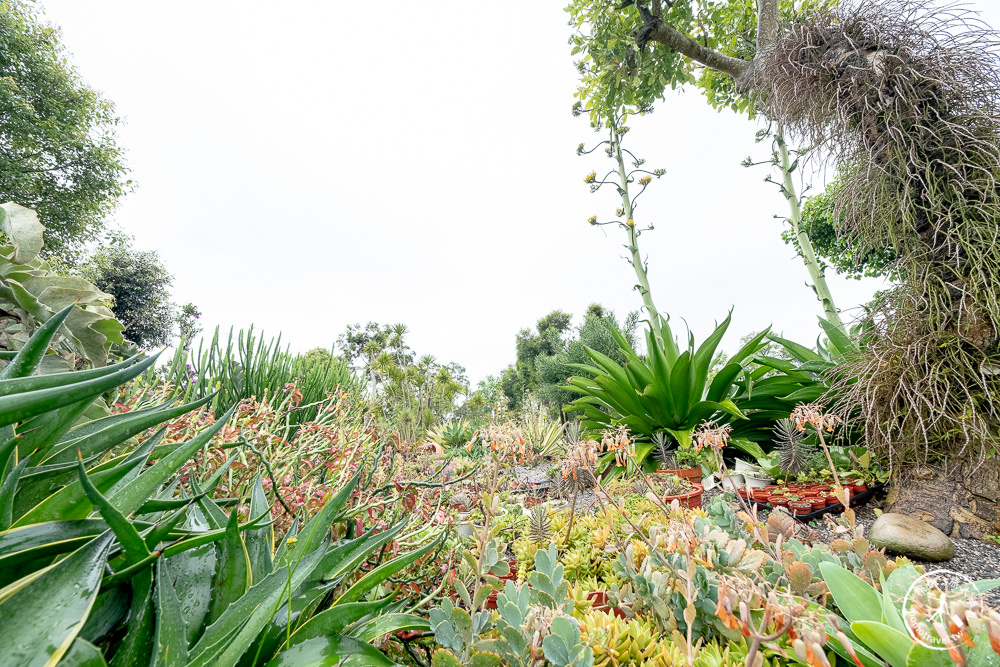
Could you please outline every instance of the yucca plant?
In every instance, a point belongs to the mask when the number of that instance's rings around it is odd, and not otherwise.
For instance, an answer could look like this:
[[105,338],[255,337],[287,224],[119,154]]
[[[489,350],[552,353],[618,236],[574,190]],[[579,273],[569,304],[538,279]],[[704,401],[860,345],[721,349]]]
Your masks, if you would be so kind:
[[69,313],[69,306],[41,326],[0,374],[0,641],[6,662],[19,665],[195,665],[312,664],[321,653],[334,661],[356,655],[372,666],[392,664],[368,643],[395,629],[428,628],[426,620],[399,612],[391,597],[381,595],[388,579],[426,553],[438,540],[359,574],[360,566],[401,532],[403,524],[330,543],[331,526],[351,516],[348,502],[362,475],[359,470],[318,513],[274,548],[270,508],[259,479],[252,488],[247,522],[239,520],[238,499],[211,498],[225,468],[206,479],[179,482],[178,469],[221,430],[231,412],[186,442],[159,445],[163,430],[135,446],[131,438],[207,403],[210,397],[185,405],[168,404],[79,424],[80,415],[102,394],[146,371],[156,360],[133,358],[107,368],[41,376],[33,375],[52,338]]

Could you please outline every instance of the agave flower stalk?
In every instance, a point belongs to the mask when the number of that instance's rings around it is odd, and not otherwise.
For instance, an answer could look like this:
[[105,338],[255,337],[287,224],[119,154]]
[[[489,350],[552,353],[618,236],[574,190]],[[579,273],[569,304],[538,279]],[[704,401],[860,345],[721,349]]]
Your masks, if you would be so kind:
[[802,226],[802,212],[801,199],[797,194],[792,175],[798,163],[798,158],[793,162],[785,139],[784,128],[780,126],[774,135],[777,156],[775,161],[782,175],[781,192],[788,202],[790,209],[789,223],[795,236],[797,248],[811,279],[813,291],[823,307],[825,318],[844,334],[847,332],[833,299],[832,293],[826,280],[824,268],[816,257],[809,235]]
[[[595,215],[588,220],[593,225],[603,225],[616,224],[626,232],[628,240],[626,247],[629,261],[635,271],[638,282],[636,286],[641,295],[653,334],[659,346],[663,347],[663,334],[661,328],[661,316],[653,301],[647,271],[647,265],[640,252],[638,239],[642,232],[653,229],[652,224],[641,230],[635,223],[636,202],[654,178],[660,178],[666,171],[662,169],[648,170],[642,168],[645,161],[622,147],[622,138],[629,130],[624,124],[628,113],[623,111],[608,118],[609,139],[588,150],[581,144],[577,151],[579,155],[586,155],[603,146],[608,157],[614,161],[615,167],[598,180],[596,172],[591,172],[584,179],[594,193],[605,185],[614,185],[621,199],[621,207],[617,211],[617,219],[599,223]],[[631,194],[630,186],[638,181],[640,189],[635,195]],[[626,163],[626,154],[631,162],[631,166]]]

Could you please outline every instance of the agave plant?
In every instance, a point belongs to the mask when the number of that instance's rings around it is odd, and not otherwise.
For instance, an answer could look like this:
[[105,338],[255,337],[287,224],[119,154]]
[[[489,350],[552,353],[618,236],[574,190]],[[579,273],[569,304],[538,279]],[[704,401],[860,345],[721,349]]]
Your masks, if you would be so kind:
[[539,456],[556,456],[565,450],[565,426],[560,422],[549,419],[547,415],[540,411],[525,413],[520,420],[520,431],[532,452]]
[[576,364],[574,369],[587,375],[572,377],[568,388],[582,395],[566,407],[584,412],[584,427],[591,430],[603,430],[623,424],[636,436],[647,441],[636,446],[637,459],[643,461],[653,448],[652,439],[659,432],[669,433],[681,448],[690,446],[692,432],[703,421],[733,424],[733,445],[747,450],[755,456],[763,453],[753,442],[768,442],[774,419],[787,416],[803,395],[818,396],[825,389],[811,374],[790,368],[783,370],[783,361],[756,357],[769,330],[756,335],[738,351],[713,376],[712,361],[731,320],[728,316],[701,345],[696,347],[690,332],[686,349],[682,349],[665,320],[660,324],[664,335],[663,347],[658,346],[652,332],[646,331],[647,355],[643,359],[618,332],[612,332],[627,361],[624,367],[596,351],[586,349],[594,365]]
[[167,665],[306,664],[311,656],[361,656],[368,665],[392,664],[369,643],[396,629],[429,628],[425,620],[399,612],[391,596],[380,596],[386,580],[427,552],[438,540],[360,573],[360,565],[399,534],[403,524],[330,543],[331,526],[350,517],[348,502],[361,477],[360,469],[313,517],[274,548],[270,508],[259,479],[252,488],[248,520],[240,521],[239,499],[212,499],[225,467],[206,479],[180,482],[177,470],[220,432],[231,412],[186,442],[159,445],[164,430],[135,446],[133,437],[207,403],[210,397],[185,405],[168,404],[80,423],[80,416],[97,397],[146,371],[156,360],[135,358],[105,368],[39,376],[33,375],[54,335],[70,313],[69,306],[43,323],[0,374],[0,641],[10,665]]

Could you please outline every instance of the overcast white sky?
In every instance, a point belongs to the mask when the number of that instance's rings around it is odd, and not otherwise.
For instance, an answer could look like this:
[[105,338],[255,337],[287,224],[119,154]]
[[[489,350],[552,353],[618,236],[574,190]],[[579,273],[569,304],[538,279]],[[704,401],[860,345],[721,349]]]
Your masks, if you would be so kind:
[[[279,332],[295,351],[330,345],[349,322],[405,322],[415,351],[464,364],[473,382],[498,372],[515,358],[515,334],[555,308],[580,315],[590,303],[599,302],[621,315],[641,305],[631,267],[620,258],[623,238],[618,228],[591,228],[587,217],[611,218],[617,205],[613,194],[590,195],[582,177],[611,166],[602,154],[576,157],[576,145],[601,139],[570,113],[576,82],[562,1],[514,0],[491,2],[180,0],[164,4],[126,0],[43,0],[48,19],[62,28],[66,45],[85,81],[114,101],[126,122],[119,134],[139,188],[125,199],[114,220],[145,249],[156,249],[175,278],[174,299],[199,305],[207,332],[217,324]],[[732,306],[735,312],[725,348],[734,349],[740,335],[768,326],[808,345],[816,339],[819,306],[807,284],[806,268],[779,236],[786,207],[775,186],[763,182],[768,167],[742,168],[741,159],[767,157],[771,145],[753,143],[758,125],[729,112],[714,113],[695,90],[663,100],[651,116],[633,122],[626,146],[668,172],[641,199],[636,221],[655,223],[656,230],[642,236],[655,303],[678,323],[685,318],[700,341]],[[830,282],[837,304],[850,312],[881,285],[833,278]],[[969,2],[993,25],[1000,25],[1000,8],[991,0]]]

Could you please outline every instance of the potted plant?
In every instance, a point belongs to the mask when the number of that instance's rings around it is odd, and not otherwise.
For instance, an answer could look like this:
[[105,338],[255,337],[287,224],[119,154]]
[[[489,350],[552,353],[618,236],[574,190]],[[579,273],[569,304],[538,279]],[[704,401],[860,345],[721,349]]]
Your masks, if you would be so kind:
[[679,504],[690,509],[700,508],[704,489],[701,484],[675,475],[670,475],[660,480],[664,503],[669,504],[674,500],[678,500]]
[[791,512],[795,515],[803,515],[812,512],[812,502],[805,500],[796,500],[794,501],[789,501],[788,506]]
[[657,462],[657,474],[666,475],[673,475],[701,483],[702,473],[700,455],[689,447],[678,448],[673,446],[674,442],[671,436],[665,432],[658,432],[651,435],[655,449]]

